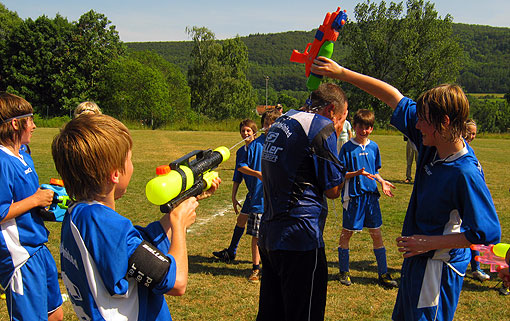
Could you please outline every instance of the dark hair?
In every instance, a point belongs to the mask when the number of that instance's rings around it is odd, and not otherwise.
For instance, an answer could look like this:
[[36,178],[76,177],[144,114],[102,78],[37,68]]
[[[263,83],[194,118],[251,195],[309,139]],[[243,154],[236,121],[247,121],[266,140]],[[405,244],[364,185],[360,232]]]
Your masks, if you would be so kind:
[[[446,139],[453,142],[460,137],[463,137],[466,130],[466,121],[469,116],[469,102],[460,86],[452,84],[442,84],[421,94],[417,101],[417,111],[418,117],[433,125],[439,134]],[[444,120],[447,115],[449,119],[449,131],[445,132]],[[427,114],[425,106],[428,106],[428,116]]]
[[240,122],[239,127],[239,131],[241,131],[243,127],[248,127],[252,129],[253,133],[256,133],[258,130],[256,123],[253,120],[249,119],[244,119],[244,120]]
[[267,110],[262,114],[261,119],[261,125],[263,129],[264,127],[264,123],[267,121],[271,123],[272,125],[277,118],[281,116],[281,112],[275,109],[276,108],[272,108]]
[[355,114],[353,118],[353,126],[360,125],[372,127],[374,127],[375,121],[375,115],[373,111],[366,109],[359,109]]

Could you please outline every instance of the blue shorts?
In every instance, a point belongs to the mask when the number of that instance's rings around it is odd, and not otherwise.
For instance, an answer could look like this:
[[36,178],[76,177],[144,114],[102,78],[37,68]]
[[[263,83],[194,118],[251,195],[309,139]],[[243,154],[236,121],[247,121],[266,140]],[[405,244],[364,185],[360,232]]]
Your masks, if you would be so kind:
[[401,271],[401,280],[397,297],[392,316],[392,320],[453,320],[454,315],[459,299],[463,281],[463,273],[467,267],[469,261],[467,260],[462,264],[461,271],[456,271],[446,263],[440,260],[435,260],[425,257],[416,256],[404,260]]
[[263,213],[249,213],[248,216],[247,226],[246,233],[247,234],[257,238],[259,237],[259,230],[262,214]]
[[58,273],[55,262],[50,252],[46,246],[42,246],[38,251],[34,253],[12,278],[11,283],[6,290],[6,297],[8,310],[13,320],[47,320],[48,314],[58,309],[63,303],[58,280]]
[[[369,228],[379,228],[382,224],[382,218],[379,203],[379,195],[374,193],[366,193],[357,197],[351,198],[346,202],[344,202],[343,217],[343,228],[352,231],[361,231],[364,227]],[[348,208],[345,208],[346,204]]]

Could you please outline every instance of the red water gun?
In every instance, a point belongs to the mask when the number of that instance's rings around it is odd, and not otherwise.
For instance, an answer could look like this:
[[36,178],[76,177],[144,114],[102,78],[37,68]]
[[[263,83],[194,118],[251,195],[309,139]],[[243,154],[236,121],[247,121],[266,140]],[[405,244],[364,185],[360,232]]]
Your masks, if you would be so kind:
[[490,264],[490,272],[496,272],[504,268],[509,267],[505,260],[505,256],[510,247],[509,244],[500,243],[492,246],[492,244],[487,246],[483,245],[473,244],[469,247],[473,250],[479,251],[481,255],[479,256],[475,256],[475,260],[483,264]]
[[328,12],[322,25],[320,25],[315,35],[313,43],[308,43],[303,53],[298,52],[297,50],[293,50],[289,61],[300,63],[305,63],[306,69],[306,76],[308,77],[307,88],[311,91],[316,90],[320,83],[322,76],[311,73],[310,69],[314,59],[318,56],[323,56],[329,58],[332,56],[334,44],[338,37],[340,28],[346,23],[347,19],[346,11],[341,11],[341,7],[338,7],[336,12]]

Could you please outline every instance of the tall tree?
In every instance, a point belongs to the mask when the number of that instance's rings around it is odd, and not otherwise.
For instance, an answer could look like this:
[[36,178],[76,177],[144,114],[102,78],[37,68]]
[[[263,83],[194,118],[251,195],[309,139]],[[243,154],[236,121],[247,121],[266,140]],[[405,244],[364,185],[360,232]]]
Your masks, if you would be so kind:
[[[385,81],[395,86],[404,94],[411,97],[415,97],[423,91],[441,83],[455,81],[459,73],[463,59],[463,52],[457,40],[452,35],[452,19],[449,14],[441,20],[432,3],[421,0],[407,0],[406,5],[407,10],[404,15],[404,4],[391,2],[387,8],[385,1],[377,4],[368,0],[355,6],[354,14],[356,22],[348,22],[343,31],[340,41],[351,49],[347,58],[341,63],[347,67]],[[375,110],[379,122],[388,123],[391,112],[389,108],[373,98],[352,87],[349,86],[351,106],[369,108]]]
[[192,61],[188,71],[188,80],[191,90],[191,100],[192,108],[200,114],[204,114],[214,119],[223,119],[231,117],[242,117],[247,115],[255,108],[253,88],[246,78],[246,73],[248,62],[247,48],[239,38],[226,40],[222,44],[215,40],[214,33],[204,27],[185,28],[193,41],[193,48],[191,54]]

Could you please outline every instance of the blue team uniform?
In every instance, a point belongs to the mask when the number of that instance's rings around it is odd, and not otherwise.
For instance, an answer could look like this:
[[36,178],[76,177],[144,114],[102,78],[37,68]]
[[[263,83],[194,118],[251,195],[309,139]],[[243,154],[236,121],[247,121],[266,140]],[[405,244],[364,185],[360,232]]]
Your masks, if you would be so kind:
[[[438,159],[436,147],[423,146],[421,132],[415,128],[417,122],[416,103],[408,98],[402,98],[392,116],[391,123],[412,141],[419,150],[415,182],[402,229],[402,236],[421,235],[444,235],[458,233],[463,233],[469,242],[476,244],[494,244],[499,242],[501,233],[499,222],[491,196],[486,184],[481,166],[469,144],[459,152],[444,159]],[[458,301],[465,272],[471,257],[469,249],[441,249],[404,259],[401,272],[401,282],[393,314],[393,320],[452,320]]]
[[262,167],[265,205],[260,227],[259,246],[263,266],[260,291],[259,309],[257,320],[304,320],[324,318],[327,286],[327,263],[324,249],[323,232],[328,210],[325,191],[341,184],[345,173],[338,160],[336,132],[332,121],[317,114],[291,110],[276,120],[268,131],[262,156]]
[[[342,191],[343,213],[343,226],[345,229],[358,231],[363,229],[363,227],[374,228],[379,228],[382,223],[381,213],[379,205],[379,193],[376,181],[362,175],[347,179]],[[364,168],[366,172],[373,174],[378,174],[381,164],[381,158],[378,146],[375,142],[368,140],[364,146],[360,144],[353,138],[342,146],[339,156],[340,163],[346,168],[349,173]]]
[[[1,224],[0,245],[0,282],[7,291],[7,304],[14,320],[23,319],[22,315],[45,319],[48,313],[57,309],[62,303],[58,282],[58,275],[55,263],[49,251],[44,244],[48,241],[49,232],[45,227],[42,219],[38,214],[36,208]],[[2,177],[0,185],[0,220],[4,219],[8,213],[12,203],[20,201],[34,194],[39,187],[39,179],[34,167],[34,163],[25,146],[20,147],[19,158],[4,147],[0,145],[0,176]],[[31,271],[39,271],[33,275]],[[10,308],[12,303],[12,312]]]
[[[264,209],[263,186],[262,182],[257,178],[253,176],[243,174],[239,172],[244,180],[248,190],[248,193],[241,209],[241,213],[262,213]],[[261,171],[261,158],[266,135],[261,135],[249,144],[245,153],[241,153],[241,155],[236,155],[236,169],[245,166],[255,171]]]
[[176,266],[174,258],[170,255],[166,254],[170,262],[170,268],[164,279],[151,290],[144,286],[137,283],[134,278],[126,277],[128,269],[128,261],[130,257],[143,240],[150,242],[164,253],[168,253],[170,243],[159,222],[154,222],[143,228],[133,226],[130,220],[120,215],[110,208],[96,202],[89,203],[77,203],[70,208],[63,221],[61,236],[61,258],[62,278],[67,289],[76,314],[83,320],[171,320],[170,313],[163,294],[174,288],[176,274]]

